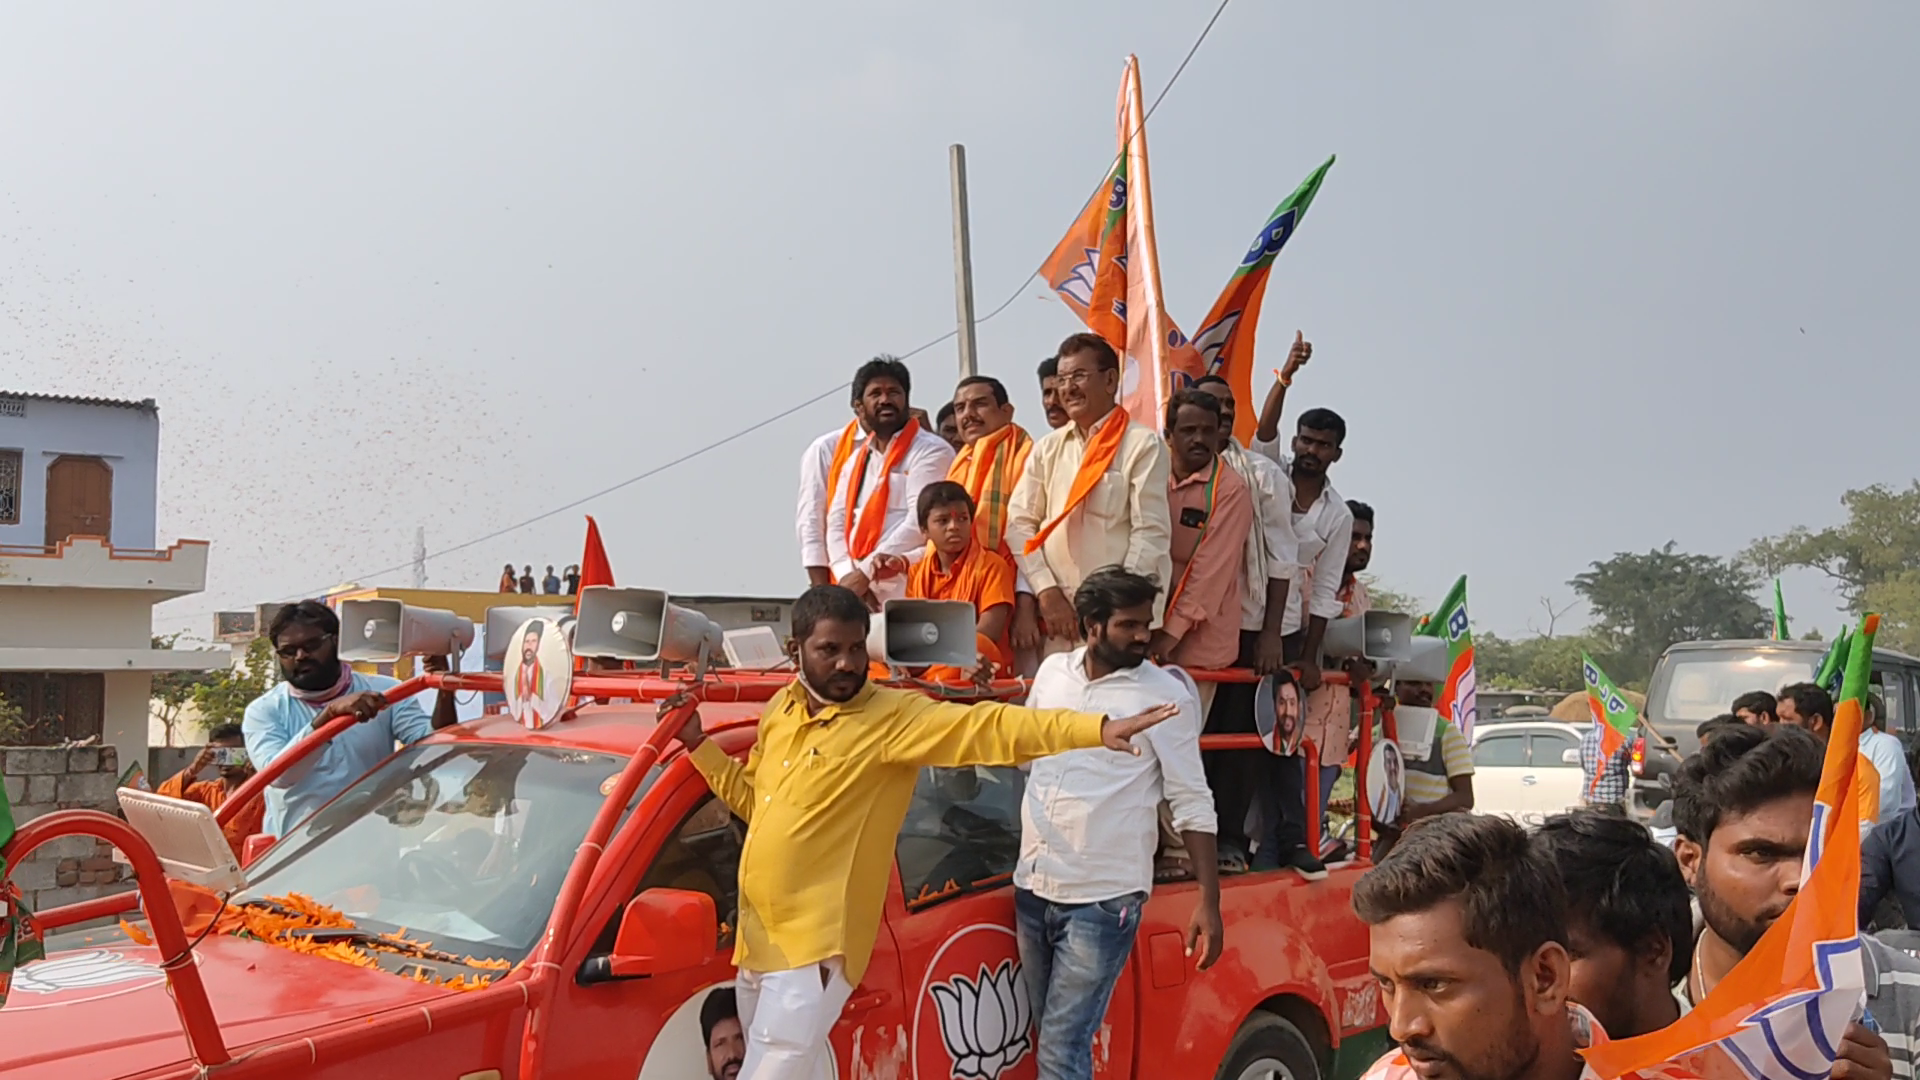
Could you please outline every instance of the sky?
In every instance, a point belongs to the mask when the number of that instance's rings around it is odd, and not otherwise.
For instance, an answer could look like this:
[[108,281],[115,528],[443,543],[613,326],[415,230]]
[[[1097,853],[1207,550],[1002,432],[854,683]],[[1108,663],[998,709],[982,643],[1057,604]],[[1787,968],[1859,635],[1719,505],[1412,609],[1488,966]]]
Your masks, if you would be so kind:
[[[213,611],[314,593],[347,581],[406,585],[416,529],[425,529],[431,588],[492,588],[501,566],[577,562],[587,513],[597,516],[620,582],[684,593],[794,594],[803,586],[791,518],[800,449],[848,417],[843,382],[873,353],[908,353],[954,328],[947,146],[967,145],[977,304],[980,367],[1012,388],[1021,421],[1042,428],[1033,369],[1079,323],[1030,275],[1111,162],[1114,96],[1127,53],[1139,55],[1148,100],[1158,95],[1216,7],[1215,0],[930,3],[820,0],[806,5],[211,4],[30,6],[13,11],[0,42],[0,275],[0,385],[26,391],[158,399],[162,420],[160,536],[213,542],[207,591],[157,608],[156,626],[209,634]],[[1902,2],[1308,5],[1233,0],[1147,127],[1165,296],[1182,326],[1198,322],[1271,207],[1330,153],[1340,158],[1275,270],[1263,313],[1260,389],[1298,328],[1316,344],[1289,407],[1332,406],[1351,426],[1335,486],[1378,509],[1378,578],[1431,603],[1467,573],[1477,627],[1524,635],[1575,599],[1565,581],[1596,559],[1674,541],[1683,550],[1731,556],[1757,536],[1839,520],[1844,489],[1913,479],[1920,434],[1899,403],[1920,401],[1920,372],[1906,362],[1920,318],[1920,140],[1913,139],[1920,7]],[[935,408],[956,375],[957,348],[945,341],[911,357],[919,404]],[[1797,621],[1830,630],[1841,616],[1818,574],[1793,574],[1785,586]],[[649,472],[654,474],[501,537],[472,541]],[[819,396],[819,400],[689,461],[667,464]],[[1866,409],[1842,421],[1832,403],[1864,394]]]

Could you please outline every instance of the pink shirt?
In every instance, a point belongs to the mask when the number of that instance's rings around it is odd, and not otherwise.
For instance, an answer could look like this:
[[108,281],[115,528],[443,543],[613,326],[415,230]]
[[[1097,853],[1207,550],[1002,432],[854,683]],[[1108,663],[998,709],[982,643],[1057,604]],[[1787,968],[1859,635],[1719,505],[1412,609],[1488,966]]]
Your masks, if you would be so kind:
[[[1181,480],[1170,475],[1168,497],[1171,522],[1172,590],[1162,629],[1180,639],[1169,661],[1185,668],[1212,669],[1231,667],[1239,654],[1240,598],[1246,589],[1244,547],[1254,519],[1251,493],[1237,472],[1216,460],[1214,466]],[[1209,480],[1212,506],[1209,510]]]

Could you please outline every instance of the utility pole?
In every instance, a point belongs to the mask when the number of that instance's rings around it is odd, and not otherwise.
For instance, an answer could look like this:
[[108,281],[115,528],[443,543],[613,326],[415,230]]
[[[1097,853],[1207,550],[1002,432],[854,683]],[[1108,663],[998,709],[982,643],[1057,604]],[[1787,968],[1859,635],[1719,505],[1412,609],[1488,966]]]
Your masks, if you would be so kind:
[[974,301],[972,281],[965,150],[962,144],[952,144],[950,148],[950,174],[953,214],[957,332],[960,376],[964,379],[976,375],[978,370],[975,337]]
[[414,546],[412,572],[412,588],[416,590],[424,589],[427,580],[426,563],[427,554],[423,526],[417,526]]

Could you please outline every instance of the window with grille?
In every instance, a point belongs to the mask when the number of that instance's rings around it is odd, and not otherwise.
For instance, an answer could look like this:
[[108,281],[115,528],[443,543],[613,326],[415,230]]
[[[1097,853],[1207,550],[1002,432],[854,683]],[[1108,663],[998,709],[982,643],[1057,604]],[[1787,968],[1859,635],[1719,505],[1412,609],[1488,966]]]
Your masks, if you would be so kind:
[[99,673],[45,673],[7,672],[0,675],[0,697],[19,707],[23,714],[24,730],[11,740],[15,745],[53,745],[102,735],[104,716],[104,676]]
[[0,525],[15,525],[20,523],[21,481],[22,454],[18,451],[0,450]]

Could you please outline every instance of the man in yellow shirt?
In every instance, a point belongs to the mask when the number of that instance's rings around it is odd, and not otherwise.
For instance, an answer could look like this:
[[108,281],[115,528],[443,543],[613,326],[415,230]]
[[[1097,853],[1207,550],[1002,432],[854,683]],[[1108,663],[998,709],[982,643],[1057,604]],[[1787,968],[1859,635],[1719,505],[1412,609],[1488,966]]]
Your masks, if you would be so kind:
[[[706,739],[696,710],[678,735],[712,790],[749,826],[740,864],[740,902],[736,950],[738,1011],[748,1039],[741,1080],[808,1080],[825,1075],[827,1039],[847,999],[864,974],[879,931],[895,841],[922,766],[1011,765],[1066,751],[1101,746],[1135,753],[1130,738],[1178,713],[1172,702],[1122,720],[1067,710],[1036,710],[994,702],[965,705],[867,683],[869,614],[863,600],[846,588],[830,585],[811,588],[793,604],[788,651],[798,670],[797,679],[773,697],[761,717],[756,743],[743,765]],[[690,700],[685,693],[660,704],[662,715]]]

